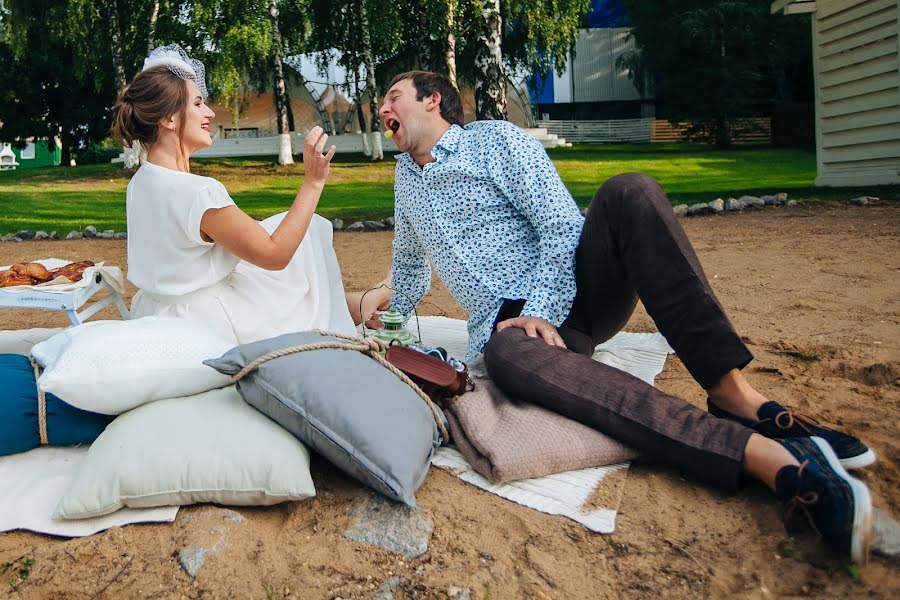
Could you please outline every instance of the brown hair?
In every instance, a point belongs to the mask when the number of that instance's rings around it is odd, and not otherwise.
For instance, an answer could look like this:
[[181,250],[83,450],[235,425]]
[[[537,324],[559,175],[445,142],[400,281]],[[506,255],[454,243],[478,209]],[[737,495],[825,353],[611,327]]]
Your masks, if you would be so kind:
[[[112,138],[130,147],[135,140],[147,147],[156,142],[159,134],[159,121],[177,114],[183,114],[187,107],[188,97],[186,82],[163,66],[156,66],[140,72],[130,84],[120,93],[113,110],[113,123],[111,130]],[[184,119],[180,119],[178,131],[179,146],[184,154],[182,139]]]
[[388,89],[397,83],[409,78],[416,89],[416,98],[418,102],[436,92],[442,96],[439,105],[441,117],[450,124],[463,125],[463,111],[460,93],[447,77],[438,73],[423,71],[409,71],[395,76],[391,82]]

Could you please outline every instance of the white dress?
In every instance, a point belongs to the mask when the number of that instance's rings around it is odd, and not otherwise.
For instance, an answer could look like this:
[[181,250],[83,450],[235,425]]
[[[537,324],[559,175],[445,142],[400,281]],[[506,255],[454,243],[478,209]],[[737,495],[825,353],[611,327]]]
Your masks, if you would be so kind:
[[[223,185],[215,179],[173,170],[145,162],[132,178],[127,188],[128,260],[128,278],[139,290],[132,300],[132,317],[153,315],[176,316],[200,323],[227,341],[242,344],[296,331],[327,329],[355,335],[355,329],[346,304],[340,271],[332,243],[332,225],[325,219],[315,214],[301,244],[287,267],[280,271],[269,271],[241,260],[216,243],[202,240],[199,223],[206,210],[235,205]],[[261,225],[271,234],[284,217],[284,213],[262,220]]]

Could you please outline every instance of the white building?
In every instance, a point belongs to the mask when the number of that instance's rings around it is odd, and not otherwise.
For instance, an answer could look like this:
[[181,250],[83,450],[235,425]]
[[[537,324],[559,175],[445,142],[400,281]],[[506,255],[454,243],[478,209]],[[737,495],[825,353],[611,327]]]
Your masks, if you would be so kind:
[[817,186],[858,186],[900,183],[900,57],[898,43],[900,28],[900,0],[777,0],[771,3],[772,13],[782,11],[786,14],[808,13],[811,19],[815,84],[816,139],[817,152]]

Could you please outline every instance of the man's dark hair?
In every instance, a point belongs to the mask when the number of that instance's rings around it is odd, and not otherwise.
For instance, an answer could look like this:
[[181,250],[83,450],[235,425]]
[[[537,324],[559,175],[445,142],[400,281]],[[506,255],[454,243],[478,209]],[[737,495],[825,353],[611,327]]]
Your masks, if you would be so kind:
[[451,124],[463,125],[463,113],[461,97],[459,92],[446,76],[438,73],[423,71],[409,71],[395,76],[389,85],[388,90],[401,80],[410,79],[416,90],[417,101],[422,101],[424,97],[429,96],[437,91],[441,96],[439,108],[441,117]]

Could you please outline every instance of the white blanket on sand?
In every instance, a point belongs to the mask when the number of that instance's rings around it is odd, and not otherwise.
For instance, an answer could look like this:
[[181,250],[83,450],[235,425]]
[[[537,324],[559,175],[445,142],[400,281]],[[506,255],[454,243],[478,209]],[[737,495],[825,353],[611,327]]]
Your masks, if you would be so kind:
[[[109,515],[89,519],[69,520],[56,520],[51,518],[57,503],[67,489],[87,451],[88,447],[39,447],[28,452],[0,458],[0,532],[21,529],[65,537],[80,537],[125,524],[143,522],[173,522],[179,507],[163,507],[148,509],[122,509]],[[33,345],[54,335],[60,329],[32,329],[28,330],[0,331],[0,353],[27,355]]]
[[[591,468],[502,484],[494,484],[475,471],[457,450],[451,447],[442,447],[433,455],[432,464],[456,473],[461,479],[482,489],[523,505],[548,514],[565,516],[598,533],[612,533],[615,528],[615,519],[623,492],[628,463]],[[652,385],[664,366],[667,355],[673,351],[660,333],[632,333],[622,332],[596,348],[593,359],[625,371]],[[423,344],[444,347],[451,355],[462,357],[465,353],[467,338],[465,322],[441,317],[421,317]],[[485,375],[483,361],[477,360],[469,365],[473,375]],[[408,328],[414,334],[418,334],[414,318]]]
[[[89,535],[108,528],[136,522],[172,522],[177,514],[177,506],[143,510],[123,509],[101,518],[71,521],[53,520],[50,516],[86,452],[87,448],[38,448],[29,452],[0,458],[0,531],[24,529],[55,535],[70,537]],[[615,519],[624,488],[624,478],[628,463],[587,469],[499,485],[493,484],[474,471],[457,450],[445,447],[435,453],[433,464],[457,474],[461,479],[482,489],[544,513],[569,517],[595,532],[610,533],[615,529]],[[660,334],[621,333],[597,348],[594,359],[626,371],[651,384],[662,370],[667,356],[672,350]],[[424,344],[443,347],[456,357],[464,356],[467,339],[464,321],[440,317],[421,317]],[[52,336],[59,329],[0,331],[0,353],[28,354],[31,346]],[[485,375],[483,361],[477,360],[469,365],[473,375]],[[416,335],[414,319],[407,327]]]

